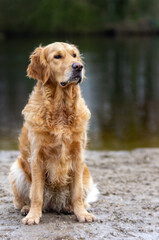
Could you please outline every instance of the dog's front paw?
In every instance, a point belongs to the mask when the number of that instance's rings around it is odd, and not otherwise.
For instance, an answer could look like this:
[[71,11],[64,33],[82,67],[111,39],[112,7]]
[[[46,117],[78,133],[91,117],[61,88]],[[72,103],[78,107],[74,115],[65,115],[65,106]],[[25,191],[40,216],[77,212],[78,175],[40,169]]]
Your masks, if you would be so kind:
[[96,220],[96,218],[93,214],[86,212],[85,213],[78,215],[77,216],[78,221],[81,222],[92,222]]
[[39,224],[41,216],[42,215],[37,213],[33,214],[29,212],[27,216],[26,217],[22,219],[22,223],[26,225],[28,225]]

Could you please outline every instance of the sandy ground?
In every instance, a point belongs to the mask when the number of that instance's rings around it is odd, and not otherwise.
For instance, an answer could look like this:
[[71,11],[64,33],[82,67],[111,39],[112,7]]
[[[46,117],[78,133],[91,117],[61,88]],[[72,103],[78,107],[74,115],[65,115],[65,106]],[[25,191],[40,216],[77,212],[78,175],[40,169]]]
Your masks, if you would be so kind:
[[22,225],[21,221],[22,217],[18,211],[14,209],[12,201],[12,195],[7,177],[11,163],[16,159],[18,152],[9,152],[1,151],[0,154],[0,239],[35,240],[40,240],[44,239],[53,240],[78,240],[90,239],[101,240],[105,239],[110,240],[140,239],[155,240],[159,240],[159,149],[139,149],[130,152],[124,151],[113,152],[108,151],[102,152],[88,151],[86,155],[86,161],[91,171],[95,181],[98,185],[100,192],[99,200],[91,206],[90,210],[98,217],[98,221],[91,223],[78,223],[74,215],[68,215],[53,213],[44,213],[40,225],[28,226]]

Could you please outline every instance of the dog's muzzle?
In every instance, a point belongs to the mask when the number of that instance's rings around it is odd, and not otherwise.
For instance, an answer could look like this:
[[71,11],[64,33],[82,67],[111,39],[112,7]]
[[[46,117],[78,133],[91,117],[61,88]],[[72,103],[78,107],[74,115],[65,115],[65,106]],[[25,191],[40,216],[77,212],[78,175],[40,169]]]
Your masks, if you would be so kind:
[[81,63],[77,62],[78,63],[73,63],[72,66],[72,74],[70,78],[65,82],[62,82],[60,83],[62,87],[64,87],[68,85],[69,84],[73,83],[77,84],[81,82],[82,80],[82,73],[83,65]]

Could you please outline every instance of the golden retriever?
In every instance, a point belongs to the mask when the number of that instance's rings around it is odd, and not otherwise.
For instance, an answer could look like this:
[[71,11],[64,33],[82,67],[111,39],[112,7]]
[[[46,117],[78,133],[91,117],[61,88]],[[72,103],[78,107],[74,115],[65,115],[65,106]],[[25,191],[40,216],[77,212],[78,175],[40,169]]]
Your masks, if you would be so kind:
[[14,205],[16,209],[21,209],[22,215],[27,215],[23,218],[22,222],[29,225],[38,224],[42,215],[42,210],[54,210],[60,212],[74,212],[79,222],[91,222],[95,220],[94,216],[86,210],[91,193],[91,201],[97,195],[98,191],[94,184],[88,168],[84,162],[83,151],[86,145],[87,137],[87,124],[90,117],[90,112],[81,95],[79,84],[84,79],[84,67],[80,55],[79,50],[73,45],[61,42],[56,42],[44,47],[37,47],[30,57],[30,63],[27,70],[27,77],[38,80],[22,113],[24,116],[24,123],[19,140],[19,146],[21,154],[13,164],[10,171],[9,177],[14,195]]

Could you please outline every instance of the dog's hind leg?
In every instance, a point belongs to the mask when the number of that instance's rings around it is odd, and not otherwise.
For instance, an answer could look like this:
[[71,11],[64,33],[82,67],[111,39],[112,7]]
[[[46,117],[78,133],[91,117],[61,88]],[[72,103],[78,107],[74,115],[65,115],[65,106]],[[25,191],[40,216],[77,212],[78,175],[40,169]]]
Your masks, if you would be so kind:
[[17,161],[14,162],[10,170],[9,177],[9,181],[10,179],[11,186],[14,196],[14,201],[13,199],[14,207],[17,209],[22,209],[23,207],[24,206],[29,204],[29,191],[30,185],[26,177],[24,172],[20,166],[19,164],[20,156]]
[[29,212],[30,208],[30,206],[26,205],[24,205],[21,210],[21,214],[22,216],[26,216]]
[[18,191],[16,186],[16,182],[11,180],[11,185],[14,196],[14,200],[13,201],[15,209],[21,209],[25,204],[23,197],[21,197]]

